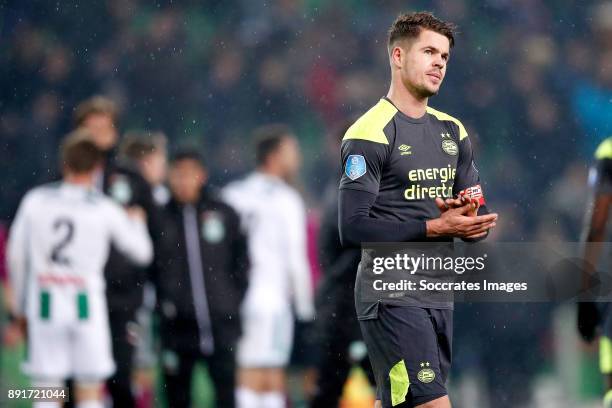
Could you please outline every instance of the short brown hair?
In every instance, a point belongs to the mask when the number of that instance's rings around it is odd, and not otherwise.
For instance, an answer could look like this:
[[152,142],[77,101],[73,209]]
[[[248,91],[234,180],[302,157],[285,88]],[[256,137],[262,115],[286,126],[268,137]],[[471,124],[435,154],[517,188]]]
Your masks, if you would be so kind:
[[118,109],[115,102],[108,98],[100,95],[96,95],[79,103],[76,108],[74,114],[74,125],[79,128],[90,115],[99,114],[109,115],[114,123],[117,121],[118,115]]
[[88,173],[94,170],[103,160],[103,153],[94,143],[91,136],[87,130],[83,129],[78,129],[68,134],[63,141],[61,148],[61,163],[65,169],[78,174]]
[[456,26],[452,23],[437,19],[431,12],[417,12],[413,13],[407,13],[399,15],[393,23],[388,32],[388,42],[389,52],[395,41],[403,39],[416,39],[424,29],[433,31],[443,35],[449,39],[450,47],[454,47],[454,36],[456,32]]
[[258,166],[264,165],[268,159],[270,155],[278,149],[285,138],[290,137],[293,133],[289,127],[283,124],[270,124],[257,128],[252,135],[255,142],[256,162]]
[[165,152],[166,138],[164,134],[160,132],[156,132],[152,133],[148,132],[136,132],[132,131],[125,134],[123,141],[120,146],[120,154],[125,157],[132,160],[139,160],[160,150]]

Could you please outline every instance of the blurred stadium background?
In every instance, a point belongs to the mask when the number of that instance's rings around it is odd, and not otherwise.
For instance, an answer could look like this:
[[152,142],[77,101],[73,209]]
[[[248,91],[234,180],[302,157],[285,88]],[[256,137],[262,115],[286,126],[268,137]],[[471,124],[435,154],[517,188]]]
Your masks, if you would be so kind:
[[[325,188],[338,168],[338,154],[332,130],[338,123],[359,115],[387,92],[386,29],[400,11],[427,9],[458,24],[460,31],[441,93],[429,101],[432,106],[461,118],[472,138],[490,207],[502,216],[492,239],[503,241],[578,241],[587,190],[586,178],[593,151],[599,142],[612,133],[612,2],[556,0],[342,1],[307,0],[161,1],[130,0],[84,1],[5,1],[0,2],[0,221],[8,225],[25,190],[58,177],[56,153],[60,139],[70,130],[74,105],[98,92],[114,99],[121,106],[120,131],[144,129],[166,133],[171,147],[186,143],[200,145],[211,170],[211,182],[220,187],[251,169],[253,162],[249,135],[254,127],[269,122],[285,122],[294,128],[303,149],[304,167],[300,181],[314,230]],[[602,388],[596,365],[596,349],[583,347],[575,334],[573,309],[540,304],[458,305],[455,317],[455,362],[451,383],[456,407],[487,406],[485,394],[503,406],[564,407],[597,406]],[[6,384],[23,383],[17,363],[21,350],[3,349],[1,379]],[[372,395],[357,386],[345,394],[344,407],[359,406]],[[299,375],[293,382],[296,406],[300,406]],[[202,401],[208,398],[203,379]]]

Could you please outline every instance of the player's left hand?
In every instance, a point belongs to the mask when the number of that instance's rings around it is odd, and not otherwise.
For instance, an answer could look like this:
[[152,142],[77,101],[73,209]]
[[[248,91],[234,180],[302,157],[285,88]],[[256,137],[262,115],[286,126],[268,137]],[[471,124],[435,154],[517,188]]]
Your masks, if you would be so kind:
[[477,214],[480,203],[478,199],[473,199],[466,196],[461,196],[456,198],[448,198],[445,200],[443,200],[439,197],[435,199],[435,204],[439,209],[442,214],[450,209],[462,207],[468,203],[472,202],[473,208],[464,215],[475,217]]
[[17,318],[6,327],[3,334],[3,343],[8,347],[14,347],[21,343],[25,339],[26,322],[24,318]]
[[[444,200],[440,198],[436,198],[435,202],[441,213],[453,208],[458,208],[463,206],[471,202],[473,207],[473,209],[467,211],[465,215],[469,217],[476,217],[480,206],[480,203],[478,199],[470,198],[464,195],[456,198],[448,198]],[[466,237],[466,239],[472,240],[482,238],[487,236],[488,231],[485,232]]]

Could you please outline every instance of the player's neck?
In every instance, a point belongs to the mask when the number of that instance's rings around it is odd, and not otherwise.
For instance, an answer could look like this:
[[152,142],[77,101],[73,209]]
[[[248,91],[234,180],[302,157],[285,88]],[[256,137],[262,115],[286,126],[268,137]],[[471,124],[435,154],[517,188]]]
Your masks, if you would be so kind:
[[259,166],[256,170],[260,173],[269,176],[277,178],[282,179],[282,172],[279,166],[277,166],[273,164],[266,164],[268,165],[263,165]]
[[[428,101],[428,98],[419,98],[412,93],[402,84],[400,79],[393,78],[387,97],[395,106],[399,110],[404,114],[409,117],[417,119],[425,115]],[[395,83],[399,81],[401,83]]]
[[91,174],[66,174],[64,177],[64,182],[68,183],[68,184],[85,188],[89,188],[93,186],[93,178]]

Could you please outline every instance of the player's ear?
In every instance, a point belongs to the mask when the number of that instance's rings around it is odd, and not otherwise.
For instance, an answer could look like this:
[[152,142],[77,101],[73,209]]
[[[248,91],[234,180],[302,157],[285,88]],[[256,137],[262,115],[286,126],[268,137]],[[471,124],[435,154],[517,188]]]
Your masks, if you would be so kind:
[[398,68],[398,69],[402,67],[402,61],[404,57],[404,53],[403,49],[398,45],[396,44],[391,47],[390,54],[390,61],[392,68]]

